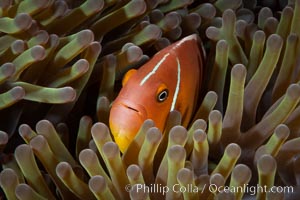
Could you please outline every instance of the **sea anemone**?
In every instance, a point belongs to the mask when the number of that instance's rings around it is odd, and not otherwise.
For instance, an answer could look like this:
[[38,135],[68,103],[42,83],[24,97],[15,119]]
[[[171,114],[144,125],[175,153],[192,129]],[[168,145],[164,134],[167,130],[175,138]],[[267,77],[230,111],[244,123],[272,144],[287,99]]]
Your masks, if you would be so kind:
[[[237,199],[254,196],[258,199],[296,199],[300,194],[299,166],[300,144],[299,102],[300,98],[299,73],[300,1],[252,1],[230,0],[204,1],[112,1],[95,0],[77,1],[49,1],[39,0],[17,1],[5,0],[0,3],[0,98],[1,102],[0,147],[2,170],[0,174],[0,185],[7,199],[173,199]],[[156,128],[151,119],[146,120],[126,151],[122,155],[110,134],[108,123],[110,105],[120,89],[120,81],[125,72],[132,68],[138,68],[156,52],[173,42],[192,33],[197,33],[201,37],[207,55],[201,101],[189,127],[181,127],[181,114],[176,111],[170,112],[164,132]],[[277,188],[271,192],[261,191],[259,187],[268,189]]]

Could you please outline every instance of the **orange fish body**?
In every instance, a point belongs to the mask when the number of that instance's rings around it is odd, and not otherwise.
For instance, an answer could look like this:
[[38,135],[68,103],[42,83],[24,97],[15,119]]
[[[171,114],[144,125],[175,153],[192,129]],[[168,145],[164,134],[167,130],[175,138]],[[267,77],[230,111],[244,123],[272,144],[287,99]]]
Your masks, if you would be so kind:
[[204,52],[199,48],[200,40],[196,35],[191,35],[163,49],[153,56],[154,57],[137,70],[132,70],[128,71],[123,80],[123,87],[113,103],[110,113],[110,117],[109,121],[111,130],[116,142],[119,146],[122,153],[126,150],[129,144],[133,139],[143,122],[147,119],[152,119],[155,123],[156,127],[163,131],[167,117],[170,111],[175,110],[179,111],[182,115],[183,126],[187,126],[195,109],[197,102],[202,77],[203,55]]

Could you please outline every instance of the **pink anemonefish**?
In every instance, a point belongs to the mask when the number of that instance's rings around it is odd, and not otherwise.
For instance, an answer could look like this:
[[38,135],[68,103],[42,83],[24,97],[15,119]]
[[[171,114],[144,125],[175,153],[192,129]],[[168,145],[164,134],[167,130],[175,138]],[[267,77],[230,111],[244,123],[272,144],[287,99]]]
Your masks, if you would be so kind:
[[137,70],[129,70],[125,75],[122,82],[123,87],[112,105],[109,121],[111,131],[121,151],[124,152],[137,133],[140,127],[146,119],[152,119],[155,123],[156,127],[163,131],[167,117],[170,111],[175,110],[179,111],[182,115],[183,126],[187,126],[194,112],[197,101],[202,78],[202,70],[204,57],[204,53],[200,39],[195,33],[184,38],[177,42],[163,49],[154,55],[150,60]]

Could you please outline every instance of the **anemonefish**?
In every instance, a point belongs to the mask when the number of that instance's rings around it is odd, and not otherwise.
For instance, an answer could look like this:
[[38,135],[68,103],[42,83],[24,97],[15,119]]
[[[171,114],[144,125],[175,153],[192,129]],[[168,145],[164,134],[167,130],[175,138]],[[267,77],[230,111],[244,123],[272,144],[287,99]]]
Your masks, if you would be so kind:
[[125,75],[122,82],[123,87],[112,105],[109,120],[110,128],[116,142],[123,153],[135,136],[143,122],[147,119],[152,119],[155,123],[156,127],[163,131],[167,117],[170,111],[175,110],[181,112],[183,126],[187,126],[195,109],[201,84],[204,58],[204,53],[200,39],[195,33],[184,38],[177,42],[168,46],[157,53],[146,63],[137,70],[129,70]]

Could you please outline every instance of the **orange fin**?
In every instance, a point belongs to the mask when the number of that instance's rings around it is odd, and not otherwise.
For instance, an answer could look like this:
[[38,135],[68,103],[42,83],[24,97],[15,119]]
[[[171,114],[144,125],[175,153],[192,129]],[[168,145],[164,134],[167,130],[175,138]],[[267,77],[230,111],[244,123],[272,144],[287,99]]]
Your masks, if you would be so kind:
[[129,69],[131,70],[127,71],[123,78],[122,82],[122,86],[124,86],[130,78],[130,77],[136,73],[138,71],[135,69]]

